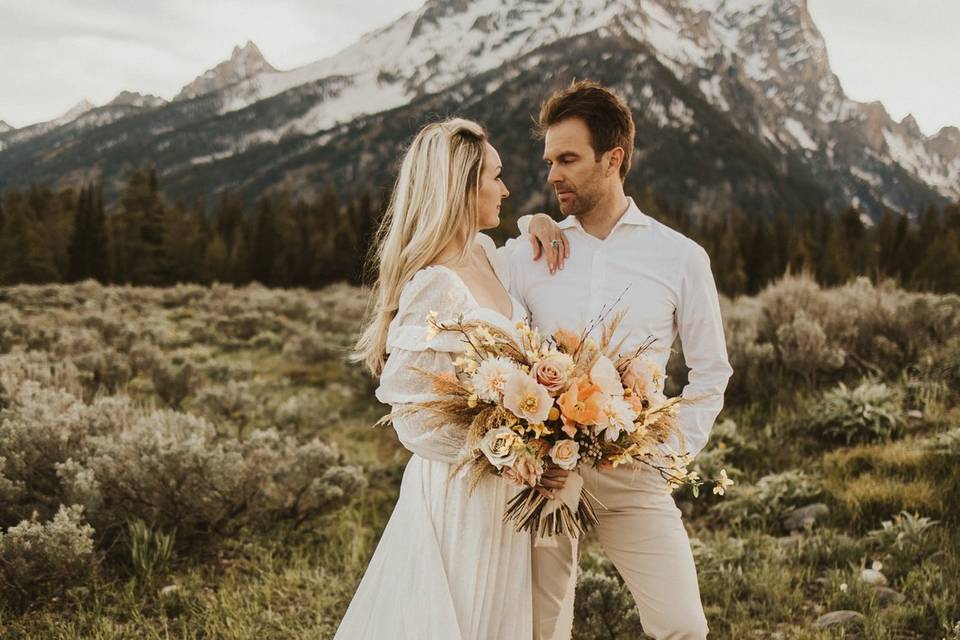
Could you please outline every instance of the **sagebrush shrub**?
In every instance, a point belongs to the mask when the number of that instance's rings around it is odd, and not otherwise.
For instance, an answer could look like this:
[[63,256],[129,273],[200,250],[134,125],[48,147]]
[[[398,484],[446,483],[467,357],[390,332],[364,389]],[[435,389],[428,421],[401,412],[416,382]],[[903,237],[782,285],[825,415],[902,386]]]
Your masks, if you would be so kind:
[[625,640],[642,637],[642,627],[634,599],[611,562],[603,556],[592,551],[584,560],[585,568],[578,576],[575,598],[574,637],[580,640]]
[[0,596],[16,606],[24,604],[34,598],[63,589],[84,580],[92,569],[94,553],[93,528],[83,521],[83,508],[75,505],[68,507],[62,505],[51,520],[45,522],[38,519],[37,513],[4,532],[0,526]]
[[790,509],[810,503],[823,494],[820,482],[798,470],[791,470],[781,473],[768,475],[761,478],[754,484],[741,482],[730,488],[724,499],[713,507],[713,511],[725,521],[735,525],[743,524],[770,527],[778,525],[786,512]]
[[905,421],[902,395],[899,390],[882,383],[867,380],[853,388],[849,388],[842,382],[834,389],[826,393],[811,409],[809,425],[812,432],[833,442],[841,442],[845,444],[885,441],[901,434]]

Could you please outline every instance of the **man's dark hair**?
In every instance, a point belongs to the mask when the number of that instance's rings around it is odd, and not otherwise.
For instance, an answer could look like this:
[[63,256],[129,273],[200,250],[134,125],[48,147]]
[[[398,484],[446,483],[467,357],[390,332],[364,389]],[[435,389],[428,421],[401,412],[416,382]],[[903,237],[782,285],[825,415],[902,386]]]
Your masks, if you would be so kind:
[[581,118],[590,132],[591,142],[597,162],[602,154],[616,147],[621,147],[625,153],[620,169],[620,178],[624,179],[630,167],[635,135],[635,126],[629,109],[623,101],[603,85],[590,80],[574,81],[566,88],[555,92],[542,104],[536,132],[541,139],[549,127],[569,118]]

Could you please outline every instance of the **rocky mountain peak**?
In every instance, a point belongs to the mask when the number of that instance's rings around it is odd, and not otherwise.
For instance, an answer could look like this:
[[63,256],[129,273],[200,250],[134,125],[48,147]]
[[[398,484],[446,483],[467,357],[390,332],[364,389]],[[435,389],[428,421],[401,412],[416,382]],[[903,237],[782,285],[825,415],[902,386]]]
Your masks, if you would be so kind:
[[953,126],[945,126],[928,140],[931,148],[942,156],[948,158],[956,158],[960,159],[960,128]]
[[9,131],[16,129],[4,121],[0,119],[0,133],[5,133]]
[[264,72],[276,72],[275,68],[266,61],[259,49],[252,41],[248,41],[243,47],[235,46],[229,59],[208,70],[187,85],[175,96],[174,101],[190,99],[204,94],[223,89]]
[[161,97],[148,94],[142,94],[138,92],[125,91],[121,92],[112,100],[106,106],[128,106],[149,108],[161,106],[167,102]]
[[912,135],[918,137],[924,137],[915,118],[912,114],[907,114],[901,121],[899,124],[907,130]]
[[65,123],[73,120],[97,106],[87,99],[82,99],[56,120],[58,122]]

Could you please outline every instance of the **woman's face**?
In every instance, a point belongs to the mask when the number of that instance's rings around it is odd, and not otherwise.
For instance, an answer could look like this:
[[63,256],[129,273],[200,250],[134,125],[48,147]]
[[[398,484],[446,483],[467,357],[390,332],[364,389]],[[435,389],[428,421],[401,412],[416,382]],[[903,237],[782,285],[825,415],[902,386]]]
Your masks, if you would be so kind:
[[478,196],[479,229],[483,230],[495,228],[499,225],[499,217],[502,200],[509,196],[509,192],[501,178],[501,161],[498,153],[489,143],[485,143],[484,163],[481,169]]

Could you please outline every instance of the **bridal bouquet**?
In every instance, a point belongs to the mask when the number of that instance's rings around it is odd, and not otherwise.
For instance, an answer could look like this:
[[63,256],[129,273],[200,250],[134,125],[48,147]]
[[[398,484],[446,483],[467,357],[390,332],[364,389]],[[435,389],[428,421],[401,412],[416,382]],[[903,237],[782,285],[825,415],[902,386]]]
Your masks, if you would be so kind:
[[[433,311],[427,318],[429,338],[445,331],[459,333],[466,349],[455,362],[456,374],[419,371],[430,378],[438,399],[408,406],[399,411],[431,410],[447,425],[458,426],[465,432],[461,461],[452,472],[470,475],[472,488],[491,471],[525,488],[509,501],[503,520],[513,521],[518,531],[528,529],[541,539],[561,533],[576,538],[598,522],[593,504],[600,502],[583,488],[583,480],[574,470],[585,463],[601,469],[628,463],[651,465],[673,486],[692,484],[695,494],[703,480],[686,468],[689,460],[668,447],[673,438],[684,448],[675,410],[684,399],[663,396],[664,373],[646,354],[648,343],[627,354],[619,354],[621,345],[611,342],[622,313],[602,327],[600,319],[577,335],[564,329],[547,336],[521,322],[515,335],[487,322],[462,319],[442,323]],[[564,488],[550,500],[536,489],[548,463],[571,471]],[[587,337],[598,325],[602,329],[599,343]],[[721,493],[730,481],[723,475],[714,492]]]

